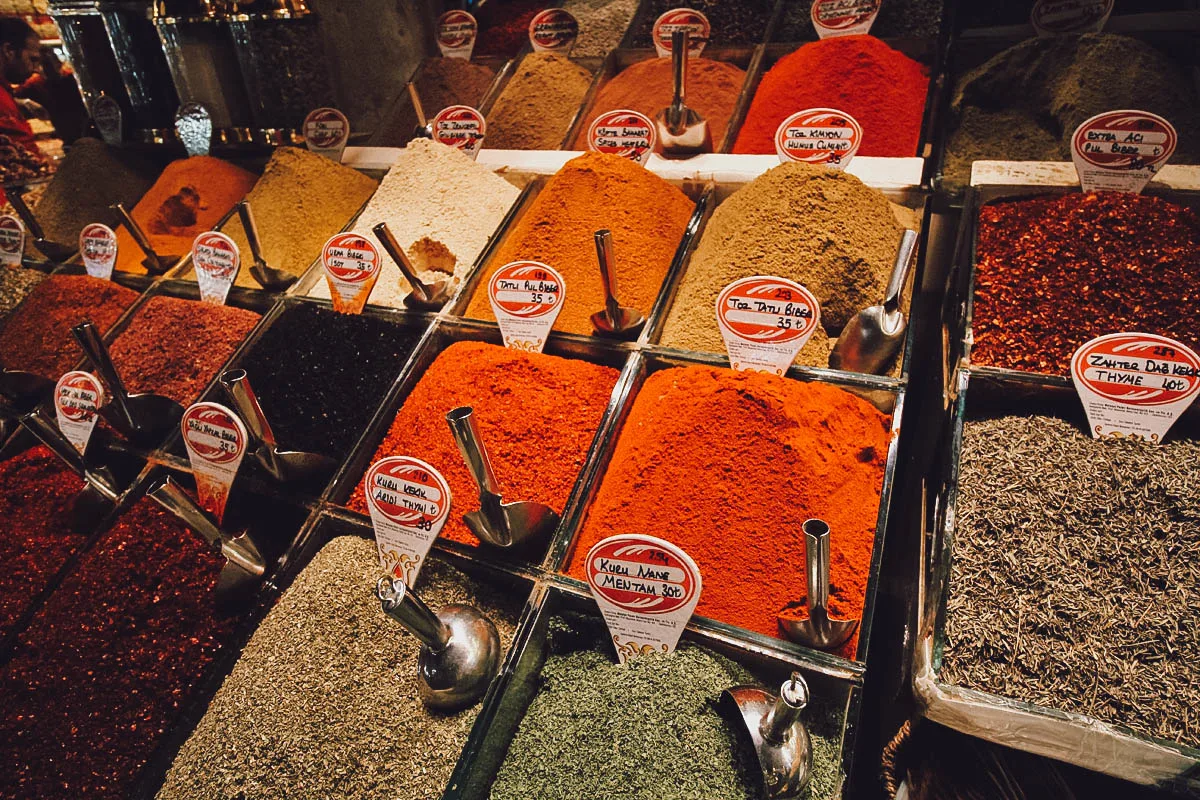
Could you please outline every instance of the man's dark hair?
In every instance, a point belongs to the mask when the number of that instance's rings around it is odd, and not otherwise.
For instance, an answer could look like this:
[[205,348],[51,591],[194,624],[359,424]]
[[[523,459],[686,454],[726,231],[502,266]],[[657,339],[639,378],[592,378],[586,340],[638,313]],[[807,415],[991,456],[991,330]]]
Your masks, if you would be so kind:
[[33,28],[25,20],[14,17],[0,17],[0,45],[8,44],[18,51],[23,50],[30,37],[39,38]]

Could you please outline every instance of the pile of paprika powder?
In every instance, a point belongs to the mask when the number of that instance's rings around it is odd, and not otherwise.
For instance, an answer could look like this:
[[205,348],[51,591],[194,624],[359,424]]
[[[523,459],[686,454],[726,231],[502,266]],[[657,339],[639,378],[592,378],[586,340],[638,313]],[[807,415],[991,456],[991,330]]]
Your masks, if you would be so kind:
[[[633,532],[652,534],[678,545],[694,559],[703,573],[722,576],[706,584],[695,613],[762,634],[779,637],[777,614],[803,614],[799,604],[806,595],[804,520],[819,517],[831,526],[831,615],[844,620],[862,617],[890,436],[891,418],[866,401],[839,388],[754,372],[690,366],[664,369],[649,375],[636,397],[599,490],[577,538],[567,572],[583,580],[587,550],[605,536]],[[857,634],[837,652],[853,658]]]
[[857,156],[912,157],[917,155],[929,81],[929,68],[869,34],[829,38],[807,44],[781,59],[762,77],[733,148],[735,154],[775,154],[775,132],[788,116],[810,108],[833,108],[851,115],[864,129]]

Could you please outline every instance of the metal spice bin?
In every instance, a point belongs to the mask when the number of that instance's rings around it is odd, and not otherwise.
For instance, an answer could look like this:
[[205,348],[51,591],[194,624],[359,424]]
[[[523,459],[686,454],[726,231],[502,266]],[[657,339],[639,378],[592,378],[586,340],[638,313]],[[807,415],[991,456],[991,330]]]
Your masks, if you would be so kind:
[[[595,90],[597,77],[608,60],[592,57],[583,58],[569,57],[571,62],[584,69],[592,76],[592,81],[579,108],[576,109],[567,127],[564,139],[558,143],[557,149],[572,150],[570,144],[583,110]],[[485,118],[490,117],[496,102],[518,70],[525,55],[521,55],[505,63],[482,102],[479,109]]]
[[[955,375],[956,401],[944,420],[939,462],[927,488],[935,503],[922,538],[922,568],[918,593],[918,630],[913,657],[914,691],[924,716],[945,726],[995,743],[1053,758],[1140,784],[1159,784],[1194,794],[1200,790],[1200,751],[1135,733],[1123,727],[1076,713],[1069,713],[945,683],[939,679],[945,636],[946,611],[956,530],[956,508],[964,423],[982,410],[1028,413],[1031,408],[1067,416],[1079,416],[1078,402],[1070,390],[1020,376],[980,373],[966,368]],[[1198,414],[1194,412],[1178,424],[1195,434]]]

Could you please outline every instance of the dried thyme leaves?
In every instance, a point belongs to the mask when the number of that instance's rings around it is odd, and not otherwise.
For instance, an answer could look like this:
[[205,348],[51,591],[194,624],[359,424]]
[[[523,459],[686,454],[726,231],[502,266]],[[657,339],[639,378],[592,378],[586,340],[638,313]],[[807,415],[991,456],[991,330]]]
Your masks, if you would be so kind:
[[1126,441],[1097,441],[1067,422],[1055,418],[1012,416],[966,423],[942,679],[949,683],[1125,725],[1136,731],[1194,747],[1200,743],[1200,442],[1176,439],[1158,447]]

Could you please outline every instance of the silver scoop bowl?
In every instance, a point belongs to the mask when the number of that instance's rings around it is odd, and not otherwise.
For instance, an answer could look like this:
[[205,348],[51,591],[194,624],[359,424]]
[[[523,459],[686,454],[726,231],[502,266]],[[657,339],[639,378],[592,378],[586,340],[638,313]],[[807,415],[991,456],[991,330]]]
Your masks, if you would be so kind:
[[285,483],[307,481],[330,475],[336,466],[336,462],[327,456],[309,452],[281,450],[269,423],[253,390],[245,369],[226,370],[220,377],[220,382],[249,431],[259,444],[253,453],[257,461],[276,479]]
[[418,138],[432,139],[433,135],[431,123],[427,118],[424,110],[417,90],[414,83],[410,81],[406,85],[406,89],[410,98],[418,124],[414,129],[411,137]]
[[47,240],[44,231],[29,207],[24,201],[22,189],[13,187],[8,193],[8,199],[32,237],[34,246],[50,261],[58,263],[65,263],[79,248]]
[[298,280],[298,276],[268,265],[262,255],[260,240],[252,210],[248,201],[243,200],[236,207],[251,250],[253,262],[249,270],[252,277],[267,291],[284,291]]
[[806,600],[808,617],[803,619],[780,614],[777,619],[779,626],[788,638],[803,645],[823,650],[836,649],[848,640],[859,624],[859,620],[835,620],[830,617],[828,609],[830,582],[830,528],[823,520],[809,519],[804,522],[802,528],[805,535],[808,594]]
[[183,413],[183,407],[171,398],[151,393],[128,394],[105,345],[93,323],[86,321],[73,326],[72,332],[98,375],[107,387],[110,401],[99,410],[100,416],[131,442],[140,447],[153,447],[160,443],[170,430],[178,426]]
[[605,296],[605,309],[591,315],[591,322],[597,334],[606,337],[630,340],[636,338],[647,321],[644,316],[638,309],[620,305],[616,297],[615,257],[613,253],[612,236],[610,230],[597,230],[594,235],[595,244]]
[[36,373],[18,370],[2,370],[0,374],[0,393],[6,401],[6,405],[12,407],[3,410],[7,411],[14,410],[18,413],[26,413],[52,397],[56,383]]
[[525,501],[505,503],[488,455],[483,445],[470,407],[459,407],[450,411],[446,417],[454,439],[480,491],[480,510],[467,513],[462,520],[480,541],[501,548],[518,548],[531,543],[548,539],[559,523],[560,515],[548,506],[537,502]]
[[90,529],[98,517],[109,511],[123,493],[115,477],[107,467],[91,467],[86,459],[62,433],[57,424],[44,416],[40,411],[35,411],[21,417],[20,424],[86,481],[84,489],[75,499],[70,513],[72,528],[78,530]]
[[216,595],[218,604],[228,608],[241,608],[262,582],[266,571],[266,562],[249,534],[244,531],[233,536],[223,530],[214,517],[202,508],[167,475],[153,481],[146,493],[164,508],[172,513],[222,555],[226,561],[217,580]]
[[902,345],[907,324],[904,313],[900,310],[901,300],[916,249],[918,235],[915,230],[905,229],[902,234],[883,304],[871,306],[861,311],[850,320],[842,331],[829,357],[830,368],[870,374],[885,374]]
[[674,31],[672,35],[672,48],[674,93],[671,105],[659,112],[655,120],[658,139],[662,147],[662,156],[669,158],[685,158],[713,151],[712,135],[707,121],[698,113],[686,105],[686,78],[690,33],[687,29]]
[[119,214],[126,229],[145,256],[141,263],[150,275],[160,275],[166,272],[183,257],[179,256],[160,256],[153,248],[146,233],[131,215],[122,203],[117,203],[109,207]]
[[799,796],[810,783],[813,757],[810,736],[800,716],[809,701],[809,688],[800,673],[795,671],[789,680],[783,683],[778,698],[760,688],[752,686],[737,686],[722,692],[722,702],[735,708],[743,723],[754,747],[762,773],[765,796],[768,800],[784,800]]
[[499,670],[501,647],[497,629],[488,618],[473,606],[454,604],[445,606],[435,613],[401,580],[384,577],[377,582],[376,595],[387,615],[402,625],[421,642],[418,664],[418,693],[425,706],[448,712],[470,707],[482,699]]
[[412,288],[403,301],[406,306],[415,310],[436,311],[443,307],[451,295],[452,285],[450,280],[441,280],[428,284],[422,282],[407,255],[394,237],[386,223],[380,222],[371,229],[384,249],[392,259]]

